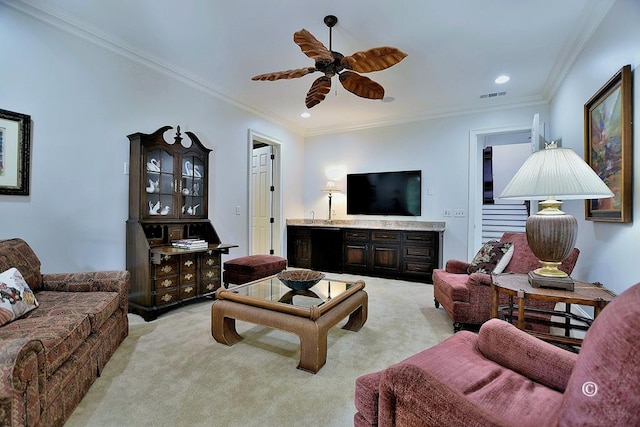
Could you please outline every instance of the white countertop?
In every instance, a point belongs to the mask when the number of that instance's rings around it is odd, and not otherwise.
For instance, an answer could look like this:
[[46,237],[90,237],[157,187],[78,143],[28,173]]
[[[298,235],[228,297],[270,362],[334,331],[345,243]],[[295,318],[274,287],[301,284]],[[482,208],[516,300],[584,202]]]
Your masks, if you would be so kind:
[[332,220],[290,219],[286,219],[286,225],[321,227],[359,228],[374,229],[389,229],[406,230],[429,231],[437,231],[441,232],[445,230],[445,221],[414,221],[392,220],[342,220],[338,219]]

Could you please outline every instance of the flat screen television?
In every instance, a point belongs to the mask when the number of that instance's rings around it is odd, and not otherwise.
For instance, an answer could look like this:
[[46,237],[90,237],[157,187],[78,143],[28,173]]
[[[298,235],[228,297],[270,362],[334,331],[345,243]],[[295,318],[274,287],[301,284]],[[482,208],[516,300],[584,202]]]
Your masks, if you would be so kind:
[[354,215],[382,215],[421,216],[421,170],[413,171],[402,171],[369,173],[347,174],[346,181],[347,214]]

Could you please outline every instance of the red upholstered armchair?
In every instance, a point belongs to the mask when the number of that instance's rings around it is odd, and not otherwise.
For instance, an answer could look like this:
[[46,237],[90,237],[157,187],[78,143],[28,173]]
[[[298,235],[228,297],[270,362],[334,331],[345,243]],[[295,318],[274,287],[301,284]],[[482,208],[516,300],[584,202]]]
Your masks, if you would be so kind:
[[[434,300],[436,308],[442,305],[453,321],[454,331],[459,331],[463,325],[480,325],[491,318],[490,274],[478,273],[466,274],[469,263],[457,260],[448,260],[444,269],[435,269],[433,272]],[[515,250],[512,257],[503,273],[527,273],[534,270],[540,266],[539,261],[531,251],[528,245],[525,233],[504,233],[500,241],[501,243],[512,242]],[[575,247],[571,254],[564,260],[559,269],[569,274],[573,271],[580,251]],[[548,309],[553,309],[553,303],[532,300],[527,302],[527,306]],[[508,304],[506,295],[501,295],[500,305]]]
[[588,330],[578,355],[540,340],[501,320],[491,319],[481,327],[479,334],[463,331],[432,347],[382,371],[361,376],[356,381],[354,426],[555,426],[638,426],[640,410],[640,358],[636,357],[640,342],[640,283],[627,290],[606,306]]

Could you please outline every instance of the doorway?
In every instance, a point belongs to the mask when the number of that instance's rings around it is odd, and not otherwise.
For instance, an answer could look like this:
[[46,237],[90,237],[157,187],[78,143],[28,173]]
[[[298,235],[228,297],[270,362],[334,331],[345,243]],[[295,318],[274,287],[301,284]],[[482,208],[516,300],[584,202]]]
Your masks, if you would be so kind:
[[[495,145],[513,144],[529,140],[531,136],[531,126],[523,125],[499,128],[471,131],[469,145],[469,203],[467,255],[468,259],[472,259],[477,251],[482,246],[483,238],[483,204],[485,185],[484,167],[486,148]],[[495,198],[502,192],[502,188],[496,188],[496,182],[492,180],[492,186],[494,203],[498,203]],[[525,159],[516,160],[519,166]],[[496,172],[492,170],[492,176]]]
[[248,194],[249,220],[248,228],[250,255],[261,254],[281,255],[281,249],[280,228],[281,230],[280,151],[281,144],[274,139],[250,130],[249,135],[249,154],[248,158],[249,164],[249,190]]

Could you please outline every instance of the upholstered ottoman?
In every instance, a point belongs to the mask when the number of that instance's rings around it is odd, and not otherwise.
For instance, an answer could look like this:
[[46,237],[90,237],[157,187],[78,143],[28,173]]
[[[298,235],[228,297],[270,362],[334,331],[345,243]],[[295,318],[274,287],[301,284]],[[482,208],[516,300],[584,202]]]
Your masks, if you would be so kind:
[[223,281],[225,288],[230,284],[238,285],[273,275],[278,273],[287,268],[287,260],[281,257],[272,255],[251,255],[230,260],[223,263],[224,270],[223,275]]

